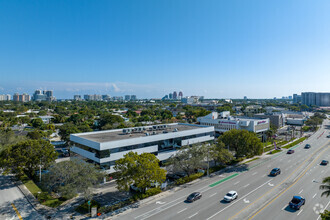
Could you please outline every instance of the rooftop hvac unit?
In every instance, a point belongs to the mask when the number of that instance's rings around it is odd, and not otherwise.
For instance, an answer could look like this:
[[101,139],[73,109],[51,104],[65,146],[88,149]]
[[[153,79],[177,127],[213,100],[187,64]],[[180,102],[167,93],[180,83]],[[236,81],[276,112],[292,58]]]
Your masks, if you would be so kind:
[[155,135],[157,134],[154,130],[152,134]]
[[156,124],[155,126],[154,124],[153,129],[156,130],[157,128]]
[[173,131],[173,132],[177,132],[178,130],[176,127]]
[[144,134],[146,134],[146,136],[150,136],[150,134],[148,132]]

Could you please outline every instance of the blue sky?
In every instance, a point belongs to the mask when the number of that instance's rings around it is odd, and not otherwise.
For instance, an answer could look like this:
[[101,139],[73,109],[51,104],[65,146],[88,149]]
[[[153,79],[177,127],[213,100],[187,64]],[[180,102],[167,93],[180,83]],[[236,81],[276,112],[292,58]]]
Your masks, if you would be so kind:
[[91,93],[117,95],[136,94],[141,98],[161,97],[165,94],[174,91],[183,91],[184,95],[203,95],[208,98],[241,98],[245,95],[252,98],[267,98],[287,96],[305,91],[330,92],[330,1],[280,0],[275,1],[255,0],[131,0],[110,0],[32,1],[0,0],[0,93],[27,92],[31,94],[36,89],[52,89],[57,98],[72,98],[74,94],[82,94]]

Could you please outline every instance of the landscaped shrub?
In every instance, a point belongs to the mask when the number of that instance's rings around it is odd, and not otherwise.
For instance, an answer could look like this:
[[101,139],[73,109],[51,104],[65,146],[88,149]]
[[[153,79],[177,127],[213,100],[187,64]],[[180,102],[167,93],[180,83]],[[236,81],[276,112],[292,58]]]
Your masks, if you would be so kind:
[[193,174],[189,176],[184,177],[177,180],[174,182],[178,185],[182,185],[182,184],[190,182],[204,175],[204,173],[197,173]]

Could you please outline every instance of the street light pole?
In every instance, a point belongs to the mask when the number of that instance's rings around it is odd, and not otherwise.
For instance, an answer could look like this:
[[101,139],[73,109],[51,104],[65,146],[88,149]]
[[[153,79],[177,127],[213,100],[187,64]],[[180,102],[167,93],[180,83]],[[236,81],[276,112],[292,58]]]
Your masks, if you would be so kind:
[[40,159],[39,172],[39,181],[41,184],[41,159]]

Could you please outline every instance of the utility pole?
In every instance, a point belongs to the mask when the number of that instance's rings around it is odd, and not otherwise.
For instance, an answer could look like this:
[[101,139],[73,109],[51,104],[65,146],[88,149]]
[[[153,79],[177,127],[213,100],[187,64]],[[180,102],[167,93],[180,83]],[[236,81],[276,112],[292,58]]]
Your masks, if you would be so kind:
[[39,172],[39,181],[41,184],[41,157],[40,159]]

